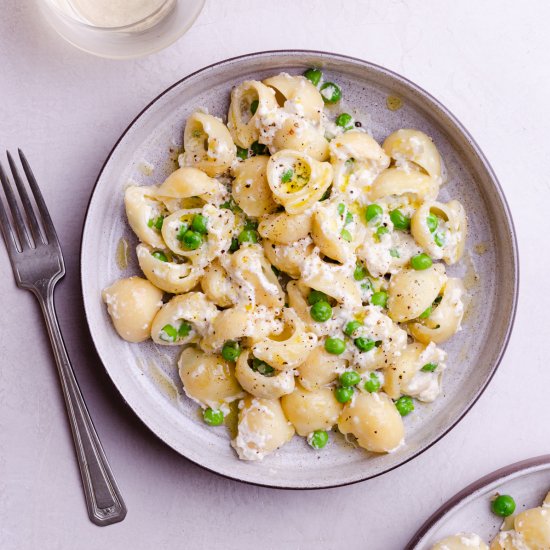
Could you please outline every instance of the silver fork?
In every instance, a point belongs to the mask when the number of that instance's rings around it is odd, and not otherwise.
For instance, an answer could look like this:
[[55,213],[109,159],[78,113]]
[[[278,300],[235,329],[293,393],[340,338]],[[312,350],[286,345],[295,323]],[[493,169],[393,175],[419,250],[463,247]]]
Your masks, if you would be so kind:
[[11,214],[11,223],[0,196],[0,226],[18,287],[31,291],[39,301],[45,320],[55,357],[66,407],[70,423],[84,489],[89,518],[95,524],[103,526],[122,521],[127,511],[77,382],[64,343],[57,319],[54,302],[54,286],[66,274],[62,252],[50,215],[29,164],[22,151],[18,150],[22,166],[37,207],[33,207],[24,183],[12,156],[7,152],[8,161],[20,200],[26,213],[27,227],[15,195],[14,190],[0,162],[0,178]]

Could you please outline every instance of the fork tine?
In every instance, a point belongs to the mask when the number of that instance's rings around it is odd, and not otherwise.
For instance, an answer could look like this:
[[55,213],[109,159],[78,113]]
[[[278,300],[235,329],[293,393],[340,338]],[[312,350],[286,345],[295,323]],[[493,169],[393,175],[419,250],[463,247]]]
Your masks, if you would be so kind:
[[18,149],[19,156],[30,187],[34,196],[36,203],[42,219],[42,223],[46,234],[46,237],[49,243],[56,243],[59,247],[59,241],[51,218],[49,212],[31,168],[24,154],[21,149]]
[[20,196],[25,211],[27,215],[27,219],[31,227],[31,230],[36,246],[39,242],[46,243],[42,235],[35,212],[30,201],[28,193],[22,180],[19,174],[19,172],[11,155],[8,150],[7,154],[8,160],[14,180]]
[[8,253],[11,259],[18,253],[17,245],[14,234],[2,200],[0,197],[0,230],[3,236]]
[[21,249],[29,248],[31,245],[27,231],[24,222],[21,211],[18,205],[11,185],[4,171],[2,164],[0,162],[0,178],[14,222],[16,232],[18,236]]

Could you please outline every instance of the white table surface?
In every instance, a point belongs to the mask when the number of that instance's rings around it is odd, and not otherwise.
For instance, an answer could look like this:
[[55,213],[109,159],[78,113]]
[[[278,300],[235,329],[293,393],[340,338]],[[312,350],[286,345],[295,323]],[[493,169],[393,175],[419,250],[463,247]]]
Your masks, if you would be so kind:
[[[56,293],[59,318],[75,370],[129,509],[125,522],[102,529],[87,520],[77,465],[50,349],[35,298],[15,286],[7,258],[0,244],[0,539],[1,549],[236,549],[337,549],[400,550],[419,525],[446,499],[479,476],[512,462],[548,452],[550,425],[548,409],[550,370],[548,363],[550,294],[547,290],[550,187],[548,172],[550,75],[548,22],[550,5],[547,1],[366,0],[280,0],[276,2],[245,0],[210,0],[194,26],[180,41],[160,54],[134,61],[110,61],[89,56],[68,45],[47,28],[29,0],[3,0],[0,21],[0,149],[23,147],[37,173],[64,249],[68,273]],[[480,143],[501,181],[515,218],[521,257],[521,291],[515,328],[506,356],[489,388],[466,418],[439,443],[408,464],[377,479],[347,487],[320,491],[282,491],[249,486],[216,476],[186,461],[154,437],[123,403],[96,357],[84,318],[79,281],[79,242],[85,210],[96,176],[115,141],[137,113],[162,90],[191,71],[224,58],[261,50],[294,47],[326,50],[361,57],[397,71],[427,89],[453,111]]]

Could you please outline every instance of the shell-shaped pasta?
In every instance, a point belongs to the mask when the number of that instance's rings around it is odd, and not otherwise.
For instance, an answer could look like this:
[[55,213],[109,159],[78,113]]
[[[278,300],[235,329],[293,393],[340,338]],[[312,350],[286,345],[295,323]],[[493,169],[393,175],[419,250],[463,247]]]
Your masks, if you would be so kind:
[[285,308],[282,315],[284,326],[283,330],[277,334],[272,334],[260,339],[253,336],[254,343],[252,349],[254,356],[263,361],[264,361],[277,370],[289,370],[294,368],[301,364],[308,355],[314,348],[317,342],[317,338],[315,334],[306,331],[305,325],[293,310],[289,308]]
[[339,373],[345,371],[346,361],[341,356],[330,354],[325,350],[323,346],[316,346],[303,363],[298,368],[298,379],[301,385],[307,390],[312,391],[331,383],[338,377]]
[[375,175],[389,166],[390,160],[380,145],[367,133],[355,130],[344,133],[333,139],[330,144],[331,163],[336,166],[352,159],[354,162],[370,169],[371,173]]
[[435,200],[439,191],[439,184],[436,179],[420,172],[408,171],[396,168],[389,168],[381,173],[374,181],[368,194],[370,201],[376,201],[381,198],[393,196],[410,196],[415,200]]
[[[442,374],[445,367],[446,353],[436,347],[434,343],[430,343],[427,347],[420,343],[416,342],[408,345],[399,355],[393,355],[390,362],[384,370],[384,392],[393,399],[397,399],[402,395],[408,395],[424,402],[433,402],[440,392]],[[427,364],[436,365],[436,369],[430,372],[421,370]]]
[[400,129],[388,136],[384,142],[383,147],[387,155],[394,159],[397,165],[412,165],[422,170],[430,176],[440,181],[442,173],[441,158],[437,148],[430,137],[420,131],[412,129]]
[[[260,82],[252,80],[244,82],[234,88],[231,93],[231,101],[228,116],[228,127],[234,141],[238,146],[248,149],[254,141],[257,141],[259,137],[259,131],[258,127],[262,115],[277,108],[274,90]],[[252,103],[256,101],[258,102],[255,113],[252,113]]]
[[157,287],[168,293],[179,294],[187,292],[193,288],[198,282],[204,271],[201,267],[195,266],[189,262],[179,263],[172,261],[163,261],[152,255],[156,251],[148,245],[139,244],[136,250],[138,262],[140,267],[147,279]]
[[218,312],[219,313],[211,324],[207,334],[203,338],[199,344],[207,353],[220,352],[225,342],[229,340],[239,340],[252,336],[261,338],[280,329],[280,323],[275,321],[273,312],[262,306],[255,308],[248,306],[238,306]]
[[258,227],[258,231],[263,238],[278,244],[291,244],[308,236],[311,230],[311,214],[301,214],[291,215],[285,212],[280,212],[263,218]]
[[155,343],[165,345],[183,345],[197,341],[199,337],[205,334],[209,325],[218,314],[216,306],[212,303],[201,292],[188,292],[190,293],[175,296],[168,302],[164,304],[153,320],[151,331],[151,337]]
[[265,399],[250,396],[246,396],[239,404],[238,436],[231,443],[241,460],[261,460],[266,456],[292,439],[295,430],[285,417],[279,400]]
[[419,271],[412,269],[406,269],[392,276],[388,291],[388,313],[392,320],[400,323],[418,318],[436,299],[447,279],[444,266],[440,264],[434,264],[427,269]]
[[339,418],[338,427],[341,433],[346,434],[350,433],[356,437],[359,445],[369,451],[379,453],[393,452],[404,442],[404,427],[402,419],[392,400],[385,393],[370,393],[356,392],[354,398],[346,404]]
[[514,520],[514,526],[517,533],[525,542],[527,547],[533,550],[544,550],[550,548],[550,510],[546,507],[536,507],[522,512],[517,515]]
[[271,376],[264,375],[252,369],[249,360],[251,357],[250,352],[247,350],[242,352],[237,361],[235,372],[237,379],[244,390],[254,396],[266,399],[276,399],[293,391],[295,387],[295,381],[294,374],[291,370],[285,371],[277,371]]
[[318,89],[308,80],[302,76],[291,76],[285,72],[280,74],[266,79],[262,82],[276,91],[279,104],[284,107],[287,111],[295,113],[305,118],[319,123],[324,106],[324,101]]
[[312,253],[314,246],[310,238],[304,238],[290,245],[284,245],[273,243],[268,240],[264,240],[263,244],[265,256],[271,264],[281,271],[293,278],[299,278],[303,264],[307,256]]
[[228,171],[236,157],[236,148],[228,129],[221,121],[214,116],[199,112],[194,112],[187,120],[184,132],[184,144],[183,165],[188,166],[193,166],[203,171],[208,175],[213,177],[218,176]]
[[273,212],[278,208],[278,204],[274,200],[269,186],[267,181],[266,172],[269,157],[265,155],[258,155],[247,159],[242,162],[233,170],[235,177],[232,186],[232,194],[237,204],[248,216],[255,217],[259,217]]
[[281,404],[285,415],[294,427],[298,435],[305,436],[317,430],[330,430],[337,422],[343,407],[335,398],[333,389],[324,387],[311,391],[305,389],[298,385],[293,392],[281,398]]
[[188,199],[192,197],[199,197],[208,203],[212,197],[220,197],[223,193],[224,189],[222,184],[215,179],[210,177],[202,171],[197,168],[184,166],[172,172],[158,188],[156,195],[162,198],[183,199]]
[[442,300],[429,317],[421,322],[409,323],[409,330],[414,337],[421,342],[427,344],[430,342],[434,342],[438,344],[446,341],[460,329],[461,324],[464,313],[464,306],[462,298],[465,292],[464,286],[461,279],[455,278],[448,278],[444,286],[443,291]]
[[166,248],[160,232],[151,222],[166,213],[163,204],[156,197],[157,187],[153,186],[129,186],[125,191],[124,201],[127,218],[130,226],[139,239],[143,242],[157,248]]
[[345,223],[345,216],[341,215],[338,210],[340,205],[335,202],[327,202],[326,204],[320,203],[313,215],[311,233],[313,240],[317,246],[324,255],[341,263],[345,263],[353,254],[354,251],[363,240],[365,236],[365,226],[354,221],[348,224]]
[[201,287],[203,291],[210,301],[221,307],[227,307],[236,303],[238,298],[237,290],[226,271],[221,265],[218,259],[217,259],[205,268],[204,273],[200,281]]
[[319,128],[312,126],[308,121],[303,119],[298,116],[288,116],[274,134],[270,148],[271,153],[283,150],[291,150],[300,152],[313,158],[319,161],[326,161],[329,157],[329,143]]
[[270,157],[267,169],[267,177],[269,185],[276,201],[283,205],[288,214],[300,214],[316,203],[323,195],[331,183],[333,174],[332,166],[326,162],[320,162],[309,156],[295,151],[287,150],[282,150]]
[[239,285],[246,295],[248,301],[253,304],[262,305],[273,308],[281,308],[284,304],[284,292],[278,280],[265,256],[261,245],[256,244],[242,247],[232,255],[231,260],[230,274],[237,285]]
[[107,305],[108,312],[115,328],[120,337],[129,342],[140,342],[149,338],[153,320],[162,305],[163,292],[141,277],[134,277],[119,280],[103,290],[102,295],[103,300]]
[[[463,254],[466,240],[467,226],[467,220],[464,208],[459,201],[453,200],[446,204],[432,201],[426,202],[416,211],[411,220],[411,233],[420,246],[424,248],[430,256],[436,259],[442,259],[448,264],[453,264],[459,261]],[[430,229],[428,221],[430,215],[435,216],[438,221],[437,227]]]
[[[192,209],[180,210],[165,218],[162,228],[162,235],[168,248],[179,256],[185,257],[196,265],[203,267],[229,249],[231,241],[231,233],[234,223],[234,215],[229,209],[219,208],[211,204],[206,204],[200,209]],[[203,243],[195,250],[188,250],[179,237],[186,228],[190,226],[194,216],[199,214],[205,216],[207,220],[207,233],[204,237]]]
[[307,257],[304,263],[301,282],[309,287],[323,292],[337,301],[352,309],[357,308],[361,306],[361,296],[359,287],[347,271],[347,267],[325,262],[320,258],[318,254],[313,253]]
[[200,350],[191,346],[183,350],[178,361],[179,375],[185,392],[188,397],[200,404],[204,408],[209,407],[217,409],[226,404],[241,398],[245,395],[234,376],[234,367],[220,356],[216,355],[207,355]]
[[433,545],[432,550],[489,550],[489,548],[485,542],[477,535],[472,533],[460,533],[446,538]]

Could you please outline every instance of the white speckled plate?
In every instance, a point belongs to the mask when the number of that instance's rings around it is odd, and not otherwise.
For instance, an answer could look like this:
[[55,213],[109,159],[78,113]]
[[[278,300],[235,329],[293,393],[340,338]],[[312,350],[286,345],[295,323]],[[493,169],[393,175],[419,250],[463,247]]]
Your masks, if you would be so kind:
[[478,480],[457,494],[439,508],[423,525],[407,545],[406,550],[430,550],[435,543],[442,539],[460,532],[476,533],[488,544],[499,531],[502,520],[491,512],[490,507],[491,498],[497,493],[511,495],[516,503],[516,513],[532,507],[540,506],[546,495],[550,490],[550,454],[516,463],[496,471]]
[[[87,212],[81,247],[82,288],[87,319],[96,348],[113,382],[132,409],[155,434],[188,459],[222,475],[252,483],[283,488],[321,488],[351,483],[377,476],[400,465],[422,452],[449,431],[477,400],[495,372],[509,338],[515,311],[518,283],[518,259],[512,220],[499,184],[479,148],[458,121],[431,96],[399,75],[361,60],[328,53],[301,51],[283,51],[252,54],[218,63],[184,78],[155,99],[131,124],[114,147],[99,176]],[[463,274],[472,298],[465,318],[464,329],[444,346],[450,354],[441,397],[434,404],[417,406],[417,411],[405,419],[408,444],[393,454],[373,456],[347,445],[338,434],[332,434],[330,445],[321,452],[312,451],[299,436],[262,462],[239,462],[230,446],[227,428],[209,428],[200,420],[196,406],[184,396],[176,371],[176,350],[172,347],[159,347],[149,343],[137,345],[122,341],[114,331],[100,296],[101,290],[116,279],[138,273],[134,249],[137,242],[127,226],[123,205],[123,190],[128,183],[159,184],[174,167],[174,154],[181,146],[185,119],[198,107],[207,107],[212,114],[226,117],[231,86],[249,78],[261,79],[284,70],[297,75],[312,65],[321,67],[329,79],[340,84],[346,104],[360,112],[359,119],[379,141],[396,129],[404,127],[418,128],[433,137],[445,160],[449,178],[440,195],[444,201],[454,197],[462,201],[469,215],[470,229],[465,260],[449,272]],[[117,250],[123,238],[130,243],[130,264],[122,270],[117,263]],[[400,96],[404,106],[395,112],[386,109],[388,95]]]

